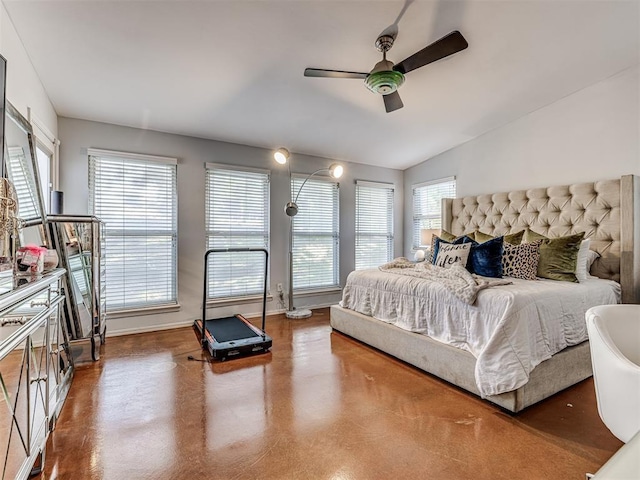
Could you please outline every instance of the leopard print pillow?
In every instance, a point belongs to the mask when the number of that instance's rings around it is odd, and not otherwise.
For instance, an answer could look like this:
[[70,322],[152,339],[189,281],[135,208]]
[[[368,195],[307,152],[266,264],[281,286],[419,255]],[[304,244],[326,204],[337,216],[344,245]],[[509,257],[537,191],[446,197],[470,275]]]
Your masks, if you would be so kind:
[[503,276],[523,279],[528,280],[536,280],[537,270],[540,257],[539,248],[542,240],[538,240],[530,243],[523,243],[518,245],[514,245],[505,242],[503,246],[502,267],[503,265]]

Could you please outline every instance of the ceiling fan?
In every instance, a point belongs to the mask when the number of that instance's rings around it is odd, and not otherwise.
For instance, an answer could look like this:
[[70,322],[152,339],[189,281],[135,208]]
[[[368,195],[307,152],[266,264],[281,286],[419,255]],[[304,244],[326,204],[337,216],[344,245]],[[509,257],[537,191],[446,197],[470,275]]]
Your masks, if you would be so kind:
[[304,77],[345,78],[364,79],[365,84],[371,91],[382,95],[387,113],[403,108],[403,103],[397,91],[404,82],[404,74],[456,53],[467,48],[469,44],[457,29],[400,62],[395,64],[386,59],[386,54],[391,48],[396,38],[395,34],[390,35],[384,34],[378,37],[375,43],[376,48],[383,54],[383,60],[377,63],[369,73],[309,68],[305,68]]

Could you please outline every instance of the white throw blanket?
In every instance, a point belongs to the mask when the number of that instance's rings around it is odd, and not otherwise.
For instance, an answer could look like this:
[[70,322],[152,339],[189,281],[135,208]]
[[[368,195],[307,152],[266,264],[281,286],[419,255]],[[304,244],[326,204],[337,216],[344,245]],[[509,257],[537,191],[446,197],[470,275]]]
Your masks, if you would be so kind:
[[395,274],[415,277],[440,283],[458,299],[468,304],[474,304],[480,290],[494,286],[512,284],[509,280],[489,278],[471,274],[460,264],[455,264],[448,268],[439,267],[426,262],[414,263],[403,257],[399,257],[379,267],[381,271]]

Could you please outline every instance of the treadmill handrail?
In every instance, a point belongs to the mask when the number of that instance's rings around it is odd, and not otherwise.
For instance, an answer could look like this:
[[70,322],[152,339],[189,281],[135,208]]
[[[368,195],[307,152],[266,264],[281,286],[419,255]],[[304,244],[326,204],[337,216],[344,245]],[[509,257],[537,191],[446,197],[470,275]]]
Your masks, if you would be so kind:
[[265,255],[265,269],[262,307],[262,337],[265,338],[267,289],[268,285],[268,260],[269,254],[266,248],[240,247],[242,248],[215,248],[207,250],[204,255],[204,275],[203,290],[202,313],[202,334],[201,343],[202,347],[206,347],[206,340],[204,332],[206,321],[207,298],[208,288],[208,259],[211,254],[220,253],[236,253],[243,252],[262,251]]

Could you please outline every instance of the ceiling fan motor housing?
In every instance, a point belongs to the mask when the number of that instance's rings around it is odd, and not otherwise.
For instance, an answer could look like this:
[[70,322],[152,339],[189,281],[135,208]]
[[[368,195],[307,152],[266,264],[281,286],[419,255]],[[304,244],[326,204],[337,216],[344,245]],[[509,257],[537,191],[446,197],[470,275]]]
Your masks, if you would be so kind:
[[377,63],[366,78],[365,81],[366,86],[373,92],[378,94],[387,95],[396,91],[404,82],[404,75],[400,72],[393,70],[393,63],[385,59]]

